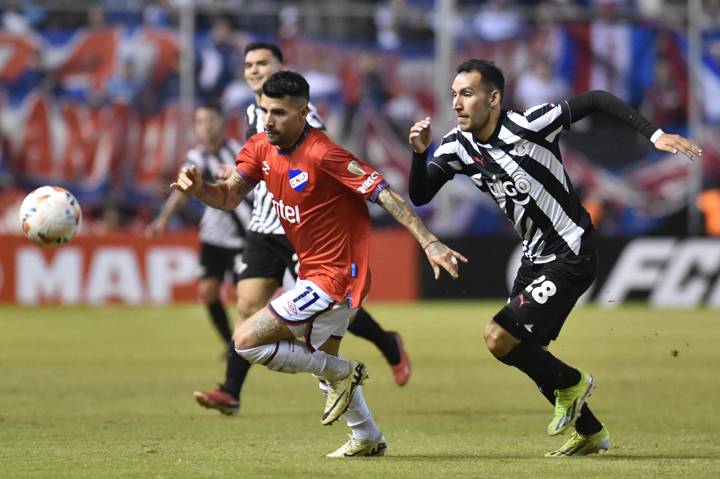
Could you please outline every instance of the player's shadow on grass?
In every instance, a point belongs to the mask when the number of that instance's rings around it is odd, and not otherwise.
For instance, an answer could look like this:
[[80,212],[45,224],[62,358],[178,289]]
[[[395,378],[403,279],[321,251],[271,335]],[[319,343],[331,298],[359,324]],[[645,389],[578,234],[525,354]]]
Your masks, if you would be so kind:
[[[415,461],[419,460],[423,461],[469,460],[511,460],[515,461],[530,460],[557,461],[560,459],[554,458],[546,458],[542,456],[532,455],[503,454],[489,453],[467,454],[438,453],[436,454],[410,454],[406,455],[389,453],[383,460],[388,460],[400,462],[405,461]],[[637,462],[662,459],[671,460],[704,460],[711,459],[718,460],[719,458],[713,455],[695,455],[691,456],[659,454],[649,454],[645,455],[633,454],[608,453],[606,454],[594,455],[582,458],[586,460],[609,461],[618,461],[623,460]]]
[[438,410],[434,409],[431,411],[424,410],[410,411],[403,411],[397,414],[409,416],[472,416],[487,417],[491,415],[494,416],[514,416],[512,417],[523,416],[533,417],[540,416],[547,416],[553,412],[550,407],[550,413],[546,410],[533,409],[521,410],[505,410],[489,409],[485,410],[479,409],[452,409]]
[[456,454],[448,453],[426,454],[410,454],[406,455],[400,454],[388,453],[382,460],[387,461],[399,462],[406,461],[426,461],[430,462],[439,461],[448,461],[467,460],[472,461],[496,459],[501,460],[518,460],[535,458],[530,456],[521,456],[510,454]]
[[627,460],[632,461],[665,459],[670,460],[705,460],[710,459],[720,461],[720,456],[708,454],[693,455],[665,454],[660,453],[640,455],[642,454],[624,454],[621,452],[611,452],[611,453],[594,456],[605,460]]

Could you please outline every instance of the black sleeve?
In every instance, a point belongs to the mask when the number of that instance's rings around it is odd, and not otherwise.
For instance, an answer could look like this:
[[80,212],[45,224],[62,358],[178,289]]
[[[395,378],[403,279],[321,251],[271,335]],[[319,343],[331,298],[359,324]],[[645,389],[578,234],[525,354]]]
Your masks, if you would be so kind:
[[581,119],[594,112],[600,111],[625,123],[649,139],[658,128],[642,115],[615,96],[605,91],[595,90],[578,95],[568,100],[563,104],[563,108],[567,107],[569,112],[570,120],[573,123]]
[[412,202],[415,206],[421,206],[427,204],[450,178],[441,168],[429,168],[427,161],[428,151],[420,154],[413,153],[409,185],[409,195]]

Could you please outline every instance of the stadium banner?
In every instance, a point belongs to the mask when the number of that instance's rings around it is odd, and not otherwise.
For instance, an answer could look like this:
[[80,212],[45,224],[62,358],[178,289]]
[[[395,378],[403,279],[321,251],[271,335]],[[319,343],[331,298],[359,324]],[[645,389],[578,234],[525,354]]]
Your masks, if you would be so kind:
[[[720,238],[675,238],[671,237],[607,238],[598,237],[595,242],[599,256],[598,278],[580,301],[592,303],[604,308],[614,308],[631,299],[646,300],[650,306],[661,308],[682,308],[701,307],[720,308]],[[421,286],[420,297],[424,299],[455,299],[506,298],[509,292],[520,262],[522,252],[519,243],[515,239],[492,237],[466,238],[448,241],[448,245],[468,257],[470,263],[461,266],[459,280],[452,280],[446,277],[436,282],[428,265],[421,267]]]
[[[147,239],[140,235],[129,233],[118,233],[80,236],[67,245],[56,249],[44,249],[34,245],[21,236],[0,235],[0,303],[31,305],[38,304],[162,304],[197,301],[196,284],[198,272],[198,248],[197,231],[165,235],[159,239]],[[374,232],[371,241],[371,264],[373,285],[370,299],[374,301],[411,301],[417,298],[418,271],[415,240],[403,231],[380,231]]]

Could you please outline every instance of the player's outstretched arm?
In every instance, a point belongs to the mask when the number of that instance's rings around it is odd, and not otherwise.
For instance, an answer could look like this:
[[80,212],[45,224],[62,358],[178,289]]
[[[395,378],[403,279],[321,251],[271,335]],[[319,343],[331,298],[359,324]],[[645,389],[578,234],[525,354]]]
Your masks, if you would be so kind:
[[666,134],[641,114],[610,93],[602,90],[596,90],[580,94],[566,101],[569,112],[569,119],[573,123],[596,111],[602,112],[628,125],[649,139],[655,146],[659,150],[674,154],[681,153],[689,159],[693,160],[702,156],[702,150],[680,135]]
[[244,198],[252,190],[253,185],[247,181],[236,171],[228,178],[224,182],[213,184],[209,184],[203,181],[202,177],[199,171],[196,167],[192,166],[181,172],[176,182],[172,183],[170,187],[186,194],[191,194],[207,205],[222,210],[229,211],[237,207]]
[[467,262],[466,258],[459,253],[449,248],[441,242],[430,232],[422,221],[399,194],[387,187],[379,193],[377,203],[382,207],[401,224],[406,227],[422,246],[433,270],[436,279],[440,277],[441,268],[445,269],[453,278],[458,278],[458,260]]

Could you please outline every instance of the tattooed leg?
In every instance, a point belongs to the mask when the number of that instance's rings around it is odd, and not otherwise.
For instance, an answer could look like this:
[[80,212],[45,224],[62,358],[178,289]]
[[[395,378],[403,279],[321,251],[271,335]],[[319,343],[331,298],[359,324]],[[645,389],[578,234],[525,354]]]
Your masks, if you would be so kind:
[[250,317],[250,318],[237,326],[234,333],[233,337],[236,349],[247,349],[288,339],[295,339],[289,328],[272,315],[267,308],[263,308]]
[[266,308],[265,308],[237,327],[234,337],[236,352],[251,363],[259,363],[275,371],[290,373],[307,372],[330,381],[334,381],[349,375],[351,371],[349,360],[337,358],[321,350],[313,351],[308,350],[302,342],[295,340],[289,328],[274,317]]

